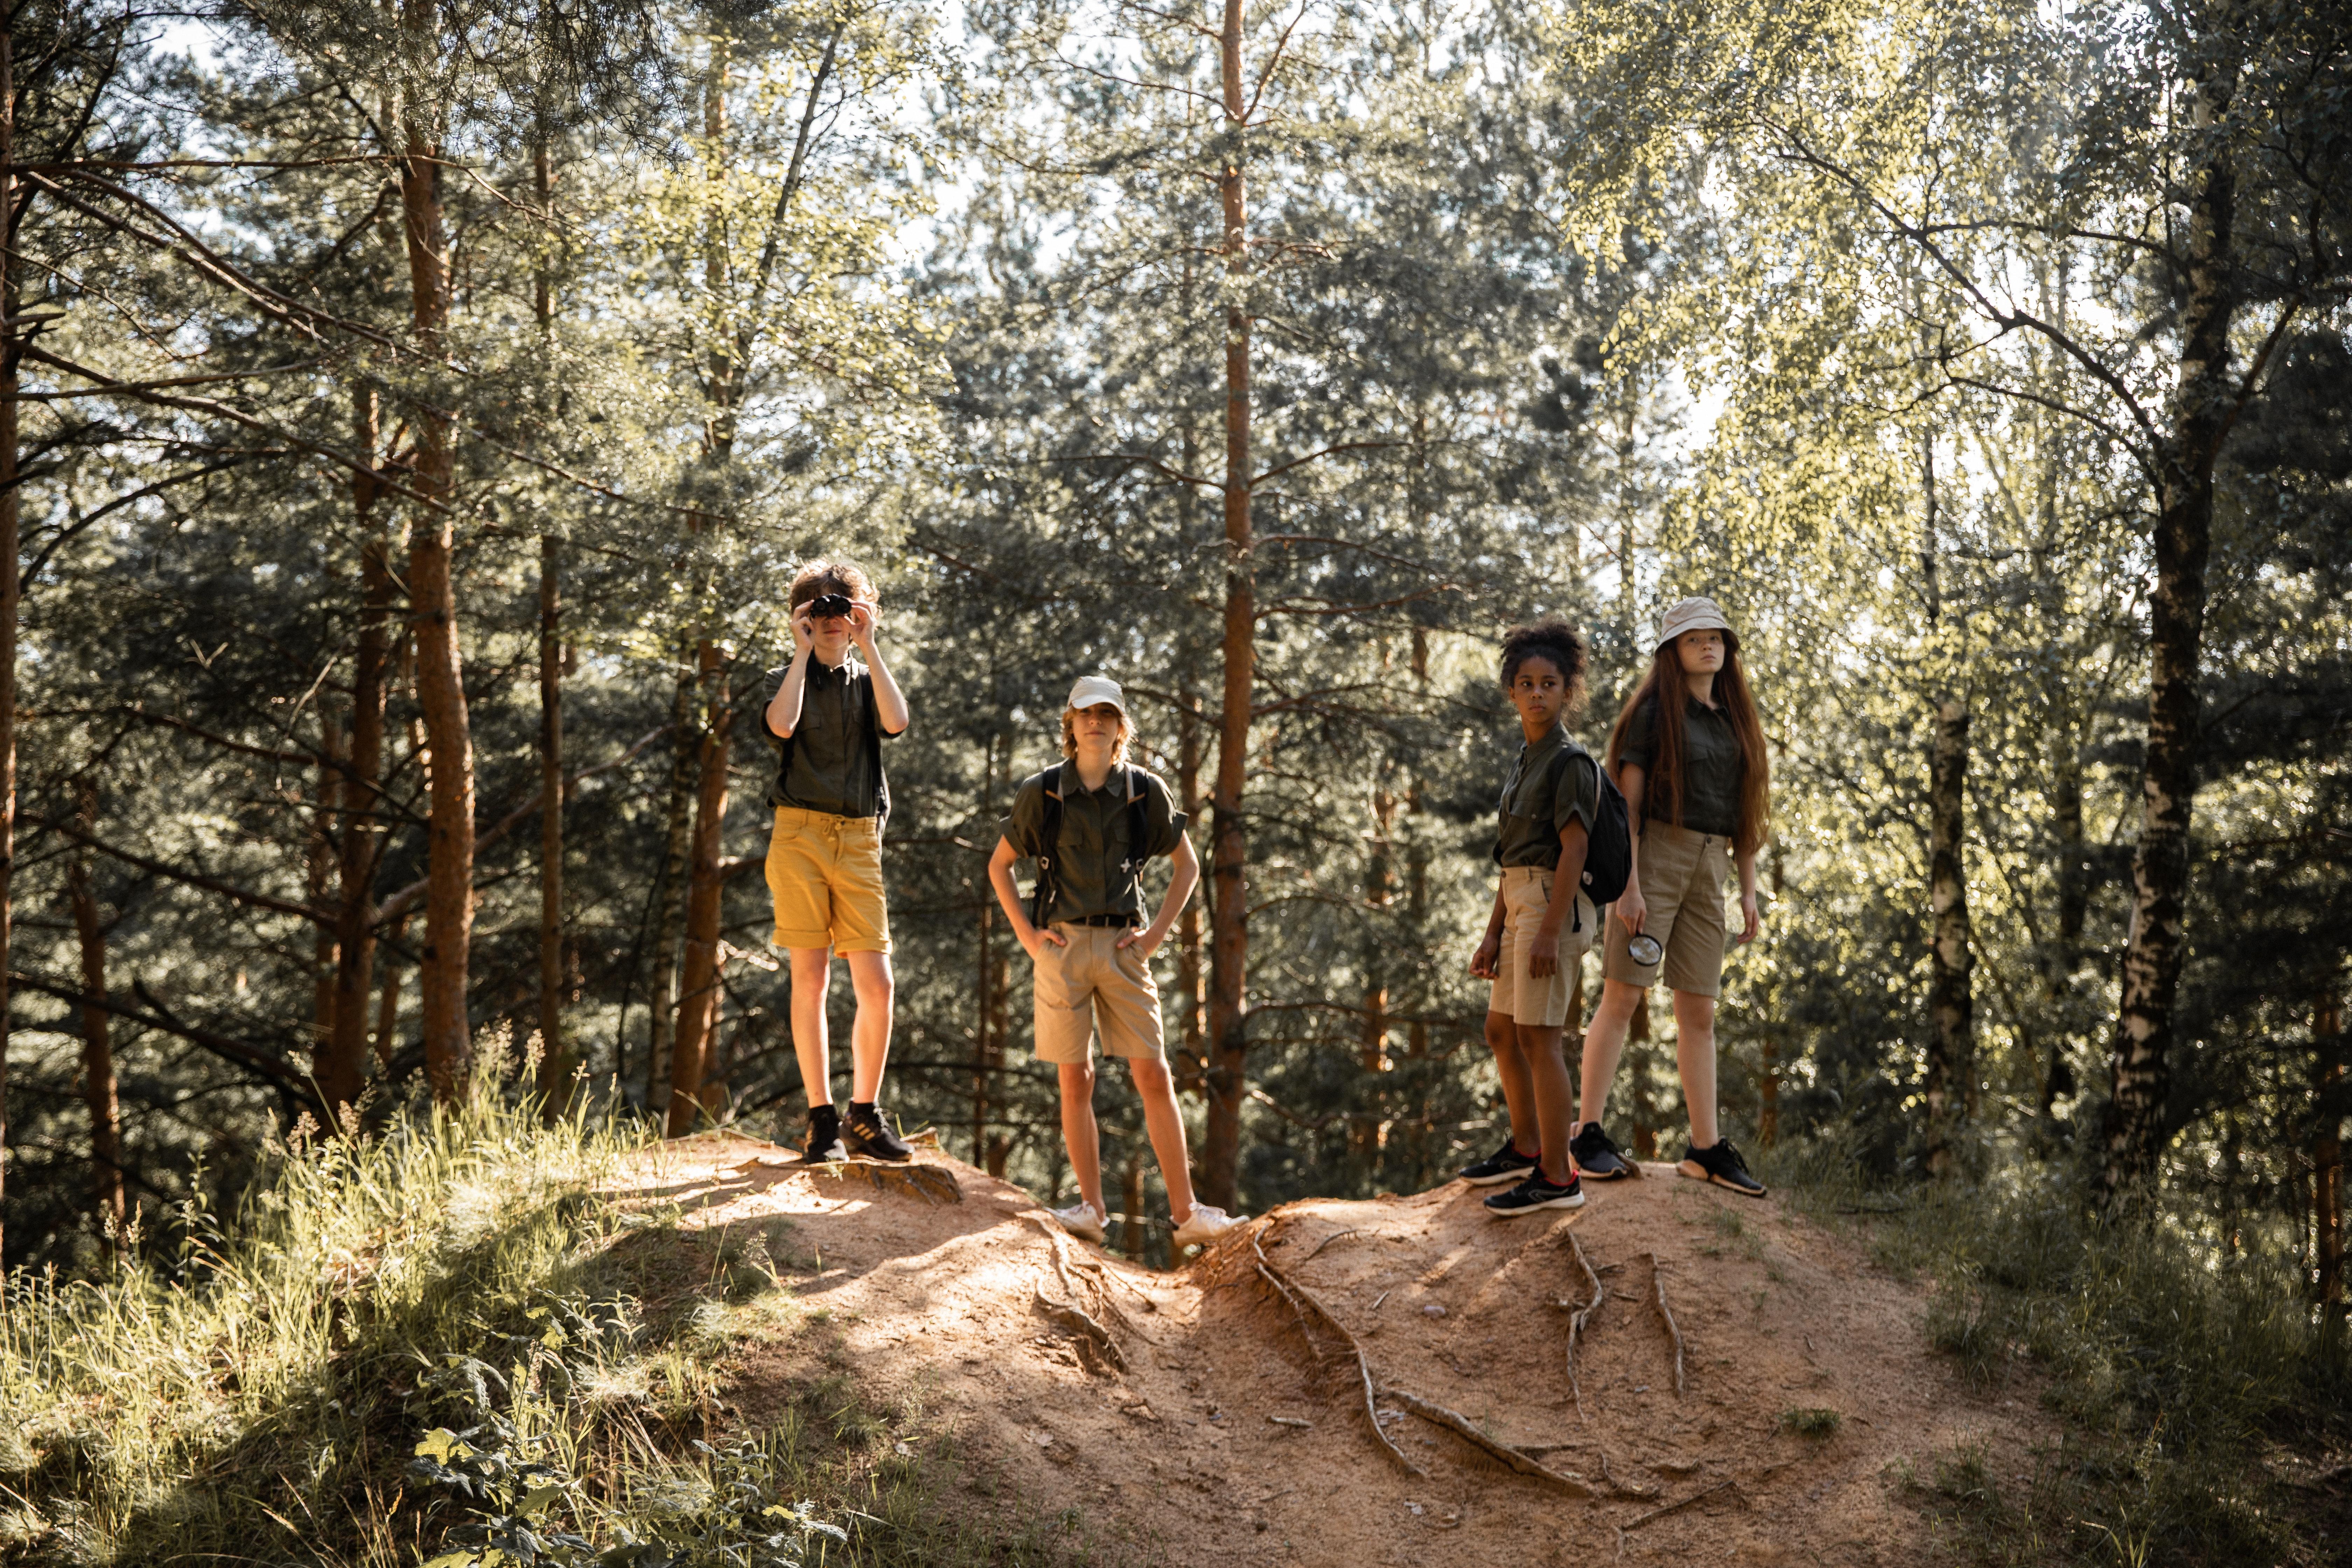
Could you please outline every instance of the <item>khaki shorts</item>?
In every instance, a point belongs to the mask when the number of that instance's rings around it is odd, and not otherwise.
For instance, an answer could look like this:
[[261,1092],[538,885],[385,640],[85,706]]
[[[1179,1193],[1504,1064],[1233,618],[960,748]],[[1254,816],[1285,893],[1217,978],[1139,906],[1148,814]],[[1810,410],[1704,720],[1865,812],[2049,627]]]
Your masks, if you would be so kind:
[[1129,930],[1055,922],[1051,929],[1068,940],[1066,947],[1042,941],[1034,980],[1035,1056],[1040,1062],[1078,1065],[1089,1061],[1097,1024],[1105,1055],[1133,1059],[1163,1058],[1162,1024],[1155,981],[1139,945],[1118,947]]
[[1565,1027],[1580,964],[1596,930],[1595,908],[1580,891],[1572,916],[1557,933],[1557,965],[1552,975],[1538,979],[1529,973],[1529,950],[1549,907],[1554,873],[1534,866],[1504,868],[1501,882],[1506,912],[1501,946],[1488,1006],[1489,1013],[1506,1015],[1523,1026]]
[[892,951],[881,867],[881,833],[879,817],[850,817],[792,807],[777,807],[765,870],[776,920],[771,945],[786,950],[831,949],[839,953]]
[[1646,988],[1662,977],[1673,991],[1712,997],[1718,995],[1728,934],[1724,890],[1729,869],[1729,840],[1664,824],[1645,823],[1640,843],[1640,889],[1647,910],[1643,931],[1658,942],[1663,950],[1659,964],[1638,967],[1625,950],[1631,934],[1612,913],[1608,923],[1603,971],[1606,979]]

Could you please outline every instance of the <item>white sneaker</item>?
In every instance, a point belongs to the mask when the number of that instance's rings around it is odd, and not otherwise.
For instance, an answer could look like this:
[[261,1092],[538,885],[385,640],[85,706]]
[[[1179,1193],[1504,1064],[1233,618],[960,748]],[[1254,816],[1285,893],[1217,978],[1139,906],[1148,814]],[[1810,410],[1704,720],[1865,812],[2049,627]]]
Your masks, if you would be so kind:
[[1105,1240],[1105,1216],[1089,1203],[1083,1201],[1069,1208],[1049,1211],[1052,1218],[1066,1231],[1084,1239],[1098,1244]]
[[1188,1218],[1174,1230],[1173,1240],[1175,1247],[1180,1251],[1190,1247],[1205,1245],[1241,1222],[1220,1208],[1203,1204],[1195,1203]]

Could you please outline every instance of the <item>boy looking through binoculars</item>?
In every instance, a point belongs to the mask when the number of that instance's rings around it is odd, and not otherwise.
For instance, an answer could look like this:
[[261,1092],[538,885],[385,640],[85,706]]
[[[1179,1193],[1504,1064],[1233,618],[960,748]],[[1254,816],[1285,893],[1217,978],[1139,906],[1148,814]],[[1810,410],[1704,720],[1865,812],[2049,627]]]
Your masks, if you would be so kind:
[[[811,1162],[857,1156],[903,1162],[912,1155],[877,1108],[892,1021],[891,945],[879,850],[889,802],[879,742],[905,732],[909,710],[878,648],[880,613],[874,584],[854,563],[818,561],[804,565],[792,584],[788,601],[794,651],[764,712],[764,723],[781,755],[769,798],[776,815],[764,871],[774,904],[773,945],[790,953],[792,1036],[811,1105],[805,1156]],[[832,1103],[826,998],[834,953],[846,961],[856,994],[851,1101],[845,1118]]]

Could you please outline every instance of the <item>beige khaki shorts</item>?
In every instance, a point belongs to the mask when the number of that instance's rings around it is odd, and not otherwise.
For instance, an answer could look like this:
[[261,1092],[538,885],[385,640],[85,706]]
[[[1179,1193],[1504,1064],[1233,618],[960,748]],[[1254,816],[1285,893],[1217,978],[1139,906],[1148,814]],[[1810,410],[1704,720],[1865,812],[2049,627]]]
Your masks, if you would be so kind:
[[1557,933],[1557,963],[1553,974],[1539,979],[1529,973],[1529,950],[1549,907],[1554,873],[1537,867],[1512,867],[1502,871],[1505,920],[1496,980],[1492,984],[1488,1012],[1506,1016],[1520,1026],[1556,1028],[1566,1026],[1579,966],[1597,927],[1594,907],[1580,891],[1573,912]]
[[1035,1055],[1041,1062],[1075,1065],[1089,1061],[1097,1027],[1105,1055],[1133,1059],[1163,1058],[1162,1022],[1155,982],[1139,944],[1118,947],[1129,930],[1055,922],[1051,929],[1067,940],[1066,947],[1041,941],[1034,981]]
[[849,817],[791,807],[778,807],[764,869],[775,912],[772,946],[791,950],[831,949],[841,953],[891,951],[881,863],[881,833],[879,817]]
[[1729,840],[1658,823],[1644,824],[1639,851],[1641,893],[1647,908],[1643,932],[1657,941],[1663,950],[1659,964],[1638,967],[1625,950],[1631,933],[1612,914],[1608,923],[1603,968],[1604,978],[1646,988],[1663,978],[1670,990],[1711,997],[1718,995],[1728,934],[1724,890],[1729,869]]

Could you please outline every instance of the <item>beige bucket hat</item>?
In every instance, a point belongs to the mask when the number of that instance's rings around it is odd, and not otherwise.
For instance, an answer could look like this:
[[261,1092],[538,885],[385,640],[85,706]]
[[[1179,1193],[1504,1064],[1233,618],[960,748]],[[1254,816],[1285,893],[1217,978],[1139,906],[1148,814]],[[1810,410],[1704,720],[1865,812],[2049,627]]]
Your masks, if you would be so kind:
[[1710,629],[1723,630],[1727,639],[1736,640],[1736,634],[1714,600],[1705,596],[1692,596],[1676,603],[1664,613],[1658,625],[1654,648],[1662,648],[1689,632]]

